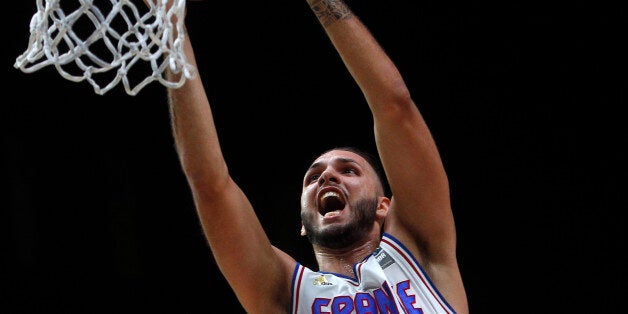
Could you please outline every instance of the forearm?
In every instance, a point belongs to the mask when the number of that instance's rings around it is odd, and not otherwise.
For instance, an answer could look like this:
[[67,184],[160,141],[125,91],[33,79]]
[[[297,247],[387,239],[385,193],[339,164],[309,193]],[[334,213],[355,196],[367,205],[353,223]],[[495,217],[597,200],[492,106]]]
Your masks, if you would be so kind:
[[372,109],[378,109],[381,105],[394,103],[398,100],[405,101],[409,100],[409,93],[403,80],[397,68],[369,31],[359,19],[342,0],[306,0],[326,32],[348,70],[362,91]]
[[[177,152],[186,177],[193,188],[198,187],[205,189],[211,187],[212,182],[224,182],[228,175],[226,165],[221,152],[211,109],[199,74],[194,78],[186,80],[185,84],[178,89],[168,88],[168,95],[171,124]],[[186,56],[191,65],[197,67],[193,49],[187,33],[186,35],[185,50]],[[183,74],[174,74],[168,71],[169,79],[177,80],[177,76]]]

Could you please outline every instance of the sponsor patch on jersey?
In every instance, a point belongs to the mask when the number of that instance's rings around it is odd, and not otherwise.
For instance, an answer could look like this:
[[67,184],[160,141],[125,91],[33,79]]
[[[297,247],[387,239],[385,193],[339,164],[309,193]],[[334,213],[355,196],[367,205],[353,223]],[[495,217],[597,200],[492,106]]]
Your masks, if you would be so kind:
[[325,275],[319,275],[314,278],[313,285],[318,286],[330,286],[334,284],[330,282],[329,281]]
[[377,248],[375,252],[374,253],[375,258],[382,268],[383,270],[394,263],[394,261],[391,256],[386,253],[388,252],[383,251],[380,246],[380,248]]

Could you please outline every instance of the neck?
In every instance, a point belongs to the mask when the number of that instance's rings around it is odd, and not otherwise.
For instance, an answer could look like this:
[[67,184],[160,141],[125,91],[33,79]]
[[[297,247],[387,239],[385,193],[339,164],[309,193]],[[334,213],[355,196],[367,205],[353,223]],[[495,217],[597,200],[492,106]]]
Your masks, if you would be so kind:
[[364,260],[368,255],[372,254],[379,245],[380,237],[370,237],[364,241],[350,247],[341,249],[331,249],[315,245],[314,250],[318,266],[320,271],[335,273],[355,278],[355,275],[353,269],[353,265]]

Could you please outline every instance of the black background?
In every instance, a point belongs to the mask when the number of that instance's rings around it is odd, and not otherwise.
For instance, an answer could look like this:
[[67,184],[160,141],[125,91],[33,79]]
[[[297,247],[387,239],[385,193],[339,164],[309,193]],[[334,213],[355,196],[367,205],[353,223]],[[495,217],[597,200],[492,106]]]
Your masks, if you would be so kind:
[[[627,103],[625,8],[578,1],[551,5],[531,2],[461,3],[392,0],[349,2],[399,67],[436,140],[449,175],[459,242],[459,261],[473,313],[586,312],[602,313],[619,311],[626,291],[626,232],[624,193],[626,132],[623,110]],[[12,66],[28,44],[30,18],[36,10],[35,1],[10,1],[3,20],[1,135],[1,179],[8,184],[1,190],[0,313],[88,313],[104,311],[238,313],[243,311],[215,264],[199,227],[189,190],[174,152],[164,87],[152,82],[136,96],[128,96],[120,85],[104,95],[95,94],[90,84],[66,81],[51,66],[27,75]],[[312,156],[335,145],[354,145],[373,150],[372,123],[366,104],[305,1],[273,1],[209,1],[188,3],[188,27],[195,47],[200,71],[213,107],[224,153],[233,175],[250,198],[272,242],[309,266],[315,265],[308,242],[299,236],[299,199],[301,178]]]

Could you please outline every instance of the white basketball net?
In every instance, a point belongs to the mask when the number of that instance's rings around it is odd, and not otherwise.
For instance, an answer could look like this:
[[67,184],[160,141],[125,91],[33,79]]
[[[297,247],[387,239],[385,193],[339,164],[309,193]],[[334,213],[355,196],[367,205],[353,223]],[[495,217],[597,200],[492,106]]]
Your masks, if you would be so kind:
[[[52,64],[64,78],[76,82],[86,80],[93,86],[96,93],[102,95],[114,87],[121,81],[127,94],[135,95],[144,87],[152,81],[158,81],[167,87],[178,88],[188,79],[196,76],[196,69],[187,61],[183,50],[185,38],[184,24],[185,0],[148,0],[148,5],[139,0],[65,0],[62,7],[59,0],[37,0],[37,11],[33,16],[30,23],[30,36],[27,50],[17,58],[14,66],[26,73],[31,73]],[[182,73],[176,81],[168,81],[165,71],[168,67],[174,73]],[[133,85],[132,78],[138,78],[137,83]],[[172,2],[172,7],[167,6],[168,1]]]

